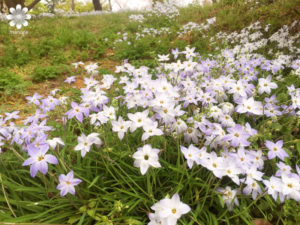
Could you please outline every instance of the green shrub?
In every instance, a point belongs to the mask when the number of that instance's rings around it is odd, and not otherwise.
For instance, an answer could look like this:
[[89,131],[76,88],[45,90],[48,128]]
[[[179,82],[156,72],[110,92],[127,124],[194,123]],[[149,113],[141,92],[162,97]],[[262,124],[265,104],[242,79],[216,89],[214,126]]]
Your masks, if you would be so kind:
[[63,75],[71,72],[70,67],[65,65],[60,65],[56,66],[49,66],[43,67],[45,66],[39,66],[35,68],[31,77],[34,82],[40,82],[46,80],[54,79],[61,75]]
[[2,43],[7,44],[10,42],[9,27],[7,24],[4,24],[0,23],[0,42],[4,42]]
[[77,30],[79,31],[75,31],[73,36],[72,42],[75,46],[81,49],[85,49],[86,48],[92,43],[96,40],[96,38],[94,34],[85,30]]
[[79,55],[79,60],[82,61],[87,61],[89,59],[89,55],[88,52],[84,51],[80,53],[82,54]]
[[17,93],[23,91],[26,85],[22,79],[21,77],[14,73],[9,71],[9,70],[3,68],[1,69],[0,70],[0,93],[2,92],[9,95],[15,93]]
[[47,38],[39,42],[38,45],[38,55],[43,57],[48,55],[52,52],[57,50],[58,49],[63,47],[63,43],[58,40],[50,39]]
[[92,53],[93,59],[98,59],[102,57],[104,55],[107,48],[100,42],[97,42],[97,46],[94,48],[93,49],[93,55]]
[[31,59],[29,52],[25,49],[21,49],[15,45],[9,45],[4,49],[4,53],[3,54],[0,58],[0,66],[7,67],[16,65],[18,66],[22,66],[28,63]]
[[50,59],[51,66],[52,65],[63,64],[67,64],[68,59],[63,51],[53,51],[53,53],[52,51],[50,55],[49,53]]
[[115,55],[116,59],[120,60],[125,59],[135,60],[138,59],[147,59],[154,58],[155,56],[155,51],[157,48],[157,44],[158,38],[157,40],[152,38],[153,37],[146,37],[144,38],[136,41],[132,40],[127,40],[132,42],[131,43],[133,44],[128,45],[127,41],[125,42],[120,43],[115,50]]

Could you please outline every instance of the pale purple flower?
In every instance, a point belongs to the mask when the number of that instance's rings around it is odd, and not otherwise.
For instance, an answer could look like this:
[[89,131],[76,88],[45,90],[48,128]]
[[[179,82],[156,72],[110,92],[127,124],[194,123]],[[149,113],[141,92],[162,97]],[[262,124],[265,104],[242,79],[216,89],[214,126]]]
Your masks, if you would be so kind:
[[73,102],[71,103],[72,109],[71,109],[67,112],[64,114],[68,116],[68,119],[73,118],[75,116],[79,122],[80,121],[82,124],[83,120],[83,111],[87,110],[83,107],[79,105],[75,102]]
[[42,100],[42,105],[44,106],[46,106],[50,109],[46,111],[50,111],[53,110],[56,106],[60,104],[60,101],[52,96],[51,95],[46,98]]
[[230,133],[226,135],[221,139],[224,141],[230,141],[230,142],[233,147],[242,146],[249,146],[250,144],[251,143],[247,140],[250,136],[251,135],[247,132],[245,130],[243,126],[239,124],[236,124],[236,126],[232,128],[227,128],[227,131]]
[[35,93],[32,97],[30,96],[26,97],[27,101],[28,99],[28,104],[32,103],[36,105],[39,105],[40,104],[39,99],[40,99],[43,97],[37,93]]
[[284,158],[289,156],[283,149],[283,142],[284,141],[280,140],[275,143],[267,140],[265,143],[265,146],[269,149],[268,156],[269,159],[273,159],[273,158],[277,157],[282,160],[284,160]]
[[39,110],[41,109],[37,109],[35,113],[36,114],[26,118],[24,122],[25,125],[29,123],[35,123],[39,122],[39,120],[44,118],[48,116],[46,115]]
[[64,82],[69,84],[76,81],[76,77],[74,76],[70,76],[72,77],[67,77],[67,78]]
[[30,173],[32,177],[35,177],[38,171],[45,175],[47,173],[48,169],[48,163],[53,164],[57,164],[58,162],[57,158],[54,156],[49,154],[45,154],[47,153],[47,150],[43,149],[30,149],[29,148],[28,153],[30,157],[22,164],[22,166],[26,166],[31,165],[30,168]]
[[172,49],[171,51],[172,55],[173,53],[174,59],[177,59],[179,55],[181,52],[180,53],[177,47],[176,49]]
[[75,186],[81,183],[83,181],[74,177],[73,171],[70,171],[67,175],[61,174],[59,177],[59,182],[61,182],[57,185],[57,189],[61,191],[60,194],[61,196],[65,196],[68,193],[75,194],[75,190],[74,186]]
[[42,134],[36,138],[32,143],[28,144],[27,148],[28,152],[31,151],[37,151],[41,150],[47,152],[49,148],[49,145],[46,139],[47,139],[47,135],[42,135]]
[[5,120],[6,121],[13,119],[17,119],[20,118],[18,114],[19,112],[20,111],[15,111],[11,113],[9,113],[5,112],[6,117]]

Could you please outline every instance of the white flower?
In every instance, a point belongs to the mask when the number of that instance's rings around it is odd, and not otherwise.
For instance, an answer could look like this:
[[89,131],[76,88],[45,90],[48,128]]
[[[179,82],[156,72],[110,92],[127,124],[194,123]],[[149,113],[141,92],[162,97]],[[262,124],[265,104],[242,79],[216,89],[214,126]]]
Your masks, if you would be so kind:
[[282,193],[281,195],[282,190],[282,186],[283,186],[281,179],[271,175],[270,180],[263,180],[264,185],[265,184],[268,194],[272,196],[275,201],[277,200],[278,194],[279,192],[280,194],[280,198],[283,203],[284,198]]
[[213,173],[216,177],[220,178],[225,175],[224,172],[225,174],[224,168],[225,170],[224,158],[220,157],[219,158],[215,152],[211,152],[211,153],[207,155],[208,157],[205,161],[204,159],[203,165],[208,169],[213,172]]
[[57,92],[58,91],[60,90],[56,88],[54,89],[49,93],[53,96],[55,96]]
[[225,189],[223,188],[217,188],[217,192],[221,194],[223,200],[229,209],[227,210],[231,211],[234,205],[240,206],[237,198],[236,197],[237,192],[238,194],[238,189],[236,189],[232,190],[228,185]]
[[64,96],[60,96],[62,97],[59,97],[59,100],[60,104],[65,104],[66,106],[68,97]]
[[159,159],[158,154],[160,150],[158,149],[152,148],[151,145],[147,144],[148,145],[144,145],[142,148],[138,148],[138,151],[133,154],[133,158],[135,159],[134,164],[135,167],[139,167],[142,174],[143,175],[146,173],[150,165],[156,168],[162,167],[161,166],[158,160]]
[[172,124],[172,130],[175,130],[177,134],[179,134],[183,132],[187,129],[187,126],[185,122],[181,119],[177,119],[177,121]]
[[189,127],[184,134],[184,141],[189,144],[191,141],[192,139],[194,143],[197,144],[198,142],[198,137],[202,135],[201,134],[196,128],[190,127]]
[[150,137],[153,136],[157,135],[159,136],[163,134],[163,133],[158,127],[157,129],[158,123],[156,121],[154,122],[147,121],[147,123],[143,125],[144,132],[142,136],[142,141],[144,141]]
[[233,104],[229,102],[226,102],[221,104],[223,114],[232,114],[234,112],[234,108]]
[[165,55],[160,55],[158,54],[159,59],[157,60],[161,62],[164,61],[169,61],[169,54]]
[[297,201],[300,201],[300,178],[299,176],[295,177],[290,177],[285,174],[283,174],[282,177],[282,193],[287,196],[288,199],[291,198]]
[[272,93],[271,92],[271,89],[276,89],[278,87],[276,83],[272,82],[271,81],[271,76],[269,75],[266,79],[264,78],[259,78],[259,86],[258,93],[261,94],[265,92],[268,94]]
[[231,178],[232,181],[238,185],[240,185],[240,180],[238,176],[242,171],[241,170],[237,165],[235,161],[233,161],[235,160],[230,158],[225,160],[225,165],[223,169],[224,169],[224,175],[226,175]]
[[128,117],[132,122],[130,127],[130,131],[133,132],[138,128],[143,126],[145,122],[151,120],[148,118],[149,110],[146,110],[142,112],[137,112],[133,114],[132,113],[128,113],[127,115]]
[[171,199],[169,198],[165,198],[161,200],[157,203],[152,206],[151,209],[155,211],[155,215],[151,214],[151,217],[157,219],[155,220],[159,219],[164,222],[161,224],[168,225],[176,225],[178,219],[183,215],[189,212],[191,209],[188,205],[180,201],[180,197],[177,193],[173,195]]
[[50,148],[55,149],[58,144],[62,145],[63,147],[65,145],[61,138],[54,138],[50,140],[47,140],[48,144],[49,144]]
[[83,134],[79,137],[78,138],[78,145],[73,149],[76,151],[81,151],[81,155],[83,158],[86,154],[86,153],[90,151],[90,147],[94,144],[98,147],[102,144],[102,142],[100,138],[98,138],[99,133],[91,133],[91,134],[87,136],[84,134]]
[[120,140],[122,140],[124,136],[124,135],[127,131],[131,124],[131,121],[124,121],[122,117],[120,116],[118,119],[118,121],[113,121],[111,122],[113,127],[112,126],[112,130],[115,132],[118,132],[118,136]]
[[223,116],[223,113],[221,109],[216,106],[212,106],[210,109],[210,117],[211,117],[215,118],[213,119],[216,120],[222,116]]
[[236,107],[236,112],[241,113],[246,113],[248,112],[257,115],[262,115],[263,113],[263,106],[261,102],[259,101],[255,101],[253,97],[248,98],[250,99],[244,98],[242,99],[240,104]]
[[9,15],[7,15],[7,19],[10,20],[10,26],[15,26],[16,24],[16,28],[19,29],[23,26],[28,26],[28,22],[25,20],[29,20],[31,17],[31,16],[26,14],[28,10],[28,8],[24,7],[22,10],[22,7],[19,3],[16,7],[16,9],[12,8],[9,9],[9,10],[11,14]]
[[246,184],[248,185],[243,189],[243,193],[246,195],[250,195],[252,192],[252,197],[254,201],[257,198],[258,194],[262,194],[262,191],[258,183],[253,179],[247,179],[245,183]]
[[201,153],[199,149],[192,145],[191,145],[187,148],[183,147],[185,146],[180,146],[180,148],[182,152],[183,153],[185,158],[186,158],[187,162],[189,168],[192,169],[194,162],[198,160],[198,155]]
[[115,112],[115,108],[111,106],[109,107],[108,107],[105,105],[104,104],[103,110],[103,114],[107,117],[112,120],[115,120],[116,118]]

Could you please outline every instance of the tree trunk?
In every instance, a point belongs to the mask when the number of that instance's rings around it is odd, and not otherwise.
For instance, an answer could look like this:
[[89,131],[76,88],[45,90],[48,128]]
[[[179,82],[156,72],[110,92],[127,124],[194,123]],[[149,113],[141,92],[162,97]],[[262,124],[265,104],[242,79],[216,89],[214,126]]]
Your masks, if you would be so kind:
[[110,11],[112,11],[112,7],[111,0],[109,0]]
[[2,0],[0,0],[0,13],[4,13],[4,1]]
[[16,8],[16,7],[19,3],[22,7],[23,9],[25,0],[4,0],[5,3],[8,9],[12,8]]
[[102,11],[102,6],[100,2],[100,0],[93,0],[94,10],[97,11]]
[[[17,8],[15,7],[19,4],[23,7],[21,8],[25,7],[25,6],[24,2],[25,4],[25,0],[4,0],[4,2],[8,9],[13,8]],[[35,5],[41,1],[42,0],[34,0],[32,3],[27,6],[26,7],[29,9],[27,10],[31,10]]]
[[72,0],[72,3],[71,8],[74,13],[75,10],[75,0]]

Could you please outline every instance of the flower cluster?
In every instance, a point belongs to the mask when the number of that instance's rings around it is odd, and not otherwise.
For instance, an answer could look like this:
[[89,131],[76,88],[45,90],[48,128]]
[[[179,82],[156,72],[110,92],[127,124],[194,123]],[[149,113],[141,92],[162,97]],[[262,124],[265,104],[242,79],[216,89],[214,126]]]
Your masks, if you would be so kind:
[[145,19],[143,15],[142,14],[138,14],[136,15],[130,15],[129,18],[131,21],[142,23],[144,20]]
[[170,19],[173,19],[179,16],[179,11],[175,1],[173,0],[164,0],[163,2],[157,1],[155,2],[153,7],[152,8],[149,12],[149,16],[158,16],[156,17],[164,16]]

